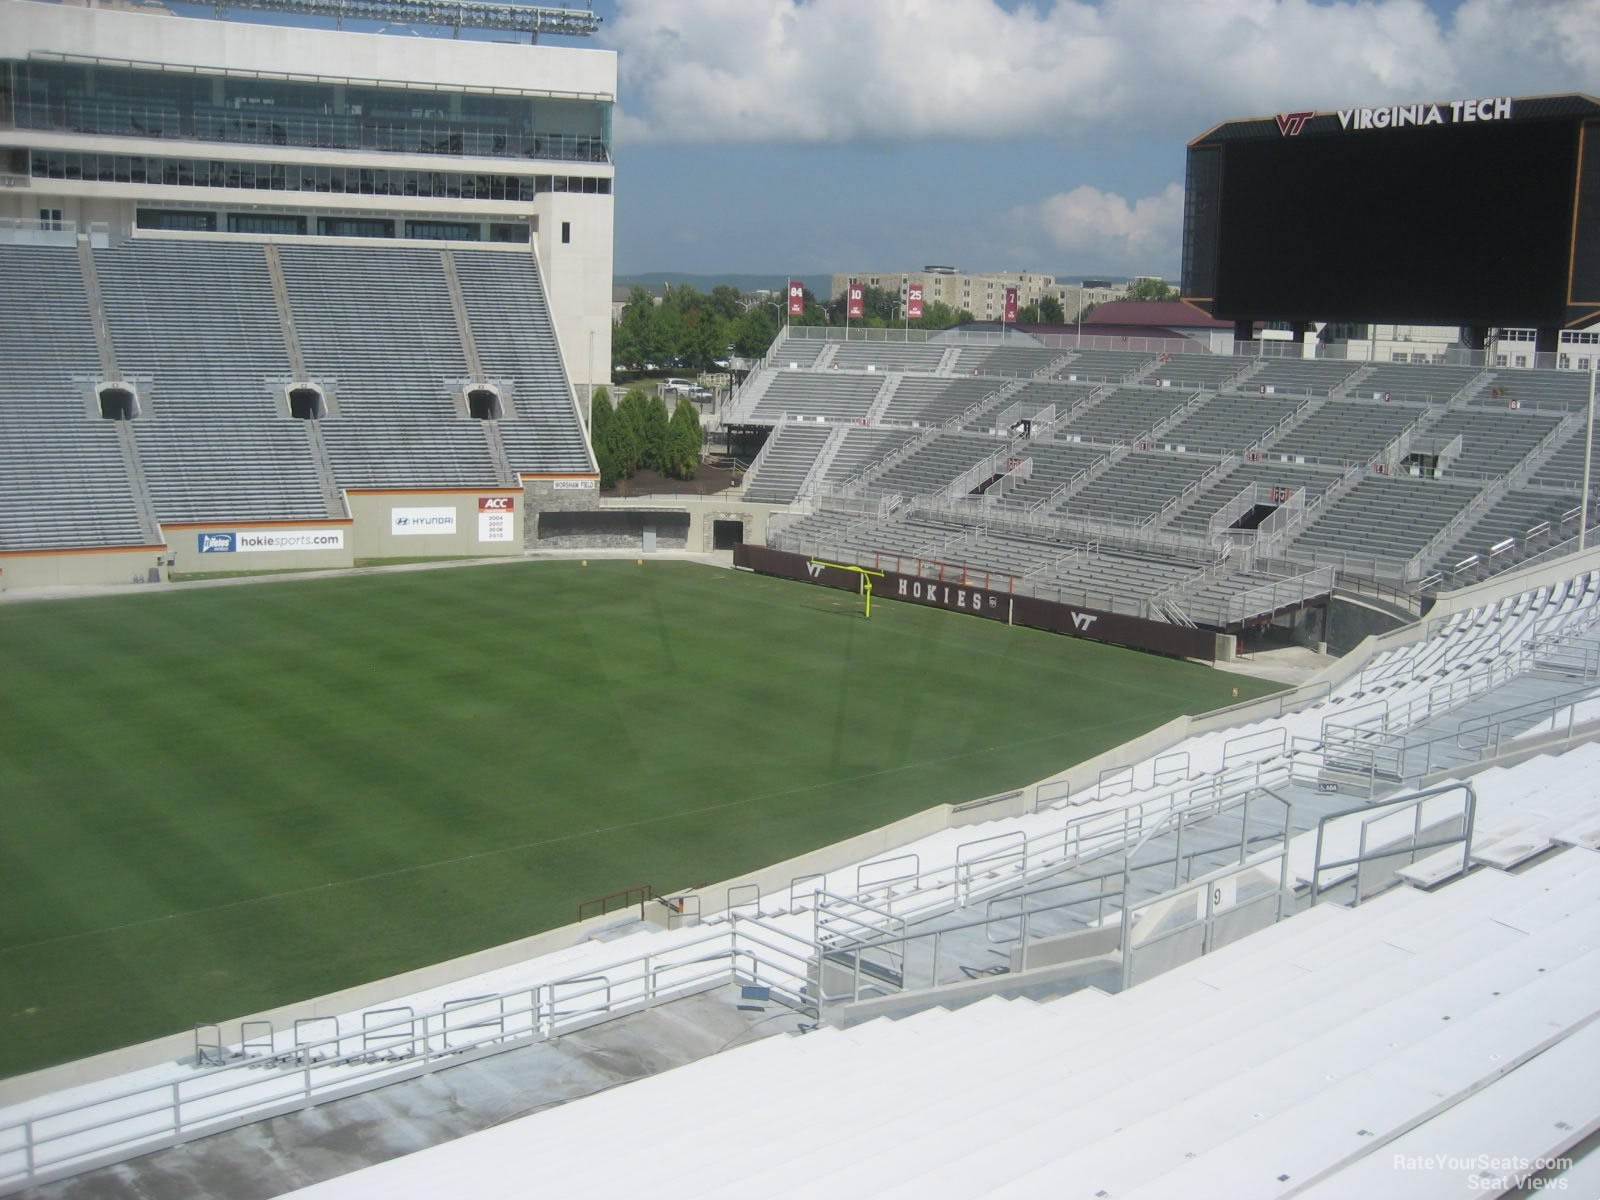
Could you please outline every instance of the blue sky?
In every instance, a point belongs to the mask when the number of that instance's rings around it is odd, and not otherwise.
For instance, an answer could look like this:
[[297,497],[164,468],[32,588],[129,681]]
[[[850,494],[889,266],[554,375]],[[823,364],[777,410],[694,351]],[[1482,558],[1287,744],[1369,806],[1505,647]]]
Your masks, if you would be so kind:
[[605,23],[595,44],[619,51],[621,82],[617,136],[616,269],[620,274],[653,271],[815,273],[851,270],[903,270],[938,261],[971,270],[1035,270],[1063,275],[1159,273],[1177,277],[1185,142],[1221,119],[1278,112],[1466,97],[1600,90],[1600,0],[1367,0],[1360,4],[1280,0],[1055,0],[593,0]]

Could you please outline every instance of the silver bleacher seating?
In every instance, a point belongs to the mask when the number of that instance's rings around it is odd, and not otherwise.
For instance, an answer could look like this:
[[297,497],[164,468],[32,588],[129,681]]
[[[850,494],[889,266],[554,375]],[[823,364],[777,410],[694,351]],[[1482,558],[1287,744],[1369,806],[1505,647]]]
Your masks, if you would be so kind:
[[1269,457],[1302,458],[1335,462],[1366,462],[1379,453],[1402,432],[1417,422],[1426,410],[1397,403],[1383,404],[1329,401],[1285,434],[1267,444],[1264,453]]
[[565,371],[537,261],[527,251],[498,252],[455,249],[453,254],[483,373],[510,393],[507,418],[499,422],[499,430],[512,470],[540,474],[583,473],[594,469]]
[[468,376],[439,252],[433,250],[389,247],[284,247],[280,252],[307,369],[316,378],[336,378],[338,414],[320,422],[336,477],[342,486],[483,486],[497,484],[497,473],[481,423],[460,415],[451,396]]
[[834,431],[833,427],[790,422],[777,426],[771,435],[772,441],[764,450],[757,468],[746,481],[744,500],[758,503],[787,504],[794,500]]
[[306,426],[288,415],[282,387],[292,375],[263,250],[259,245],[131,239],[115,248],[96,251],[96,268],[113,343],[123,374],[150,380],[135,427],[141,465],[158,517],[164,521],[315,519],[332,516],[314,462]]
[[136,491],[120,447],[116,425],[99,417],[92,388],[102,373],[75,248],[0,245],[0,361],[5,365],[0,374],[0,550],[11,551],[146,545],[148,540],[138,517]]
[[754,421],[775,422],[785,415],[846,421],[864,420],[880,391],[890,378],[887,374],[824,371],[783,371],[774,375],[749,416]]

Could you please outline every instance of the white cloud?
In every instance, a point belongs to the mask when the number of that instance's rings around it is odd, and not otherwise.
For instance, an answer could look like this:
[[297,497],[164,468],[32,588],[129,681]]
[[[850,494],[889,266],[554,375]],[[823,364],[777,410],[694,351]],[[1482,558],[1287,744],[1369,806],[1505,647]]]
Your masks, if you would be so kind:
[[1158,193],[1131,201],[1123,196],[1084,185],[1014,210],[1011,218],[1027,234],[1043,234],[1050,245],[1083,270],[1158,271],[1174,269],[1179,257],[1184,196],[1182,185],[1173,182]]
[[1309,108],[1323,109],[1464,96],[1600,90],[1600,25],[1594,0],[1464,0],[1446,25],[1420,0],[1313,3],[1308,0],[1104,0],[1064,0],[1005,11],[993,0],[619,0],[619,14],[606,28],[606,42],[621,52],[624,110],[618,124],[624,138],[691,142],[746,141],[824,142],[1138,133],[1192,137],[1217,120]]

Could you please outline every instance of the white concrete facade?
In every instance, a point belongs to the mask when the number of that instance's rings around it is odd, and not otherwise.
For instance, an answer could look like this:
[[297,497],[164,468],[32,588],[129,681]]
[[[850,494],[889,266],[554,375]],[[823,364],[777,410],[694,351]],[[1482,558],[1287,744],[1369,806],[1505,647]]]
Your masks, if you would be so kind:
[[[218,236],[275,221],[274,239],[313,241],[363,223],[378,236],[531,243],[540,260],[568,374],[576,386],[607,379],[610,359],[614,168],[610,152],[610,125],[618,75],[615,52],[568,47],[367,33],[172,16],[162,12],[73,7],[33,0],[0,1],[0,237],[34,229],[102,227],[114,239],[151,227],[152,214],[197,223]],[[139,133],[140,120],[166,101],[144,101],[177,79],[205,95],[206,118]],[[493,117],[458,144],[440,144],[439,137],[473,124],[473,104],[521,104],[531,128],[512,136],[526,145],[490,145]],[[20,84],[25,76],[87,69],[105,95],[53,94],[47,106]],[[336,102],[317,114],[279,102],[240,106],[233,90],[268,90],[319,87]],[[311,126],[316,121],[339,122],[354,144],[292,129],[288,137],[264,132],[266,123]],[[399,115],[371,140],[372,98],[385,96]],[[123,102],[133,107],[135,118],[117,129],[95,122]],[[253,133],[212,135],[219,122],[242,115]]]

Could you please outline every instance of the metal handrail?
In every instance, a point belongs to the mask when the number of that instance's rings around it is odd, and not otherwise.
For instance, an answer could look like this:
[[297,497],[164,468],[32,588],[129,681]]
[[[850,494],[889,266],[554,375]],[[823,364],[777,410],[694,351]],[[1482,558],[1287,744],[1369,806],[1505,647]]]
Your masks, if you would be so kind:
[[[1320,877],[1324,871],[1351,866],[1359,868],[1361,864],[1382,857],[1391,857],[1397,852],[1390,846],[1380,846],[1377,853],[1367,853],[1366,838],[1371,816],[1380,810],[1415,807],[1417,825],[1410,850],[1414,863],[1417,850],[1439,848],[1460,842],[1463,847],[1463,874],[1469,867],[1477,800],[1475,789],[1467,781],[1454,781],[1403,796],[1390,798],[1324,815],[1319,818],[1316,830],[1315,850],[1309,883],[1311,904],[1317,903],[1320,897]],[[1467,798],[1461,834],[1425,843],[1419,843],[1423,801],[1458,790],[1463,791]],[[1322,862],[1327,826],[1332,822],[1356,814],[1370,819],[1363,821],[1360,846],[1356,857]],[[1354,903],[1360,905],[1359,874]]]

